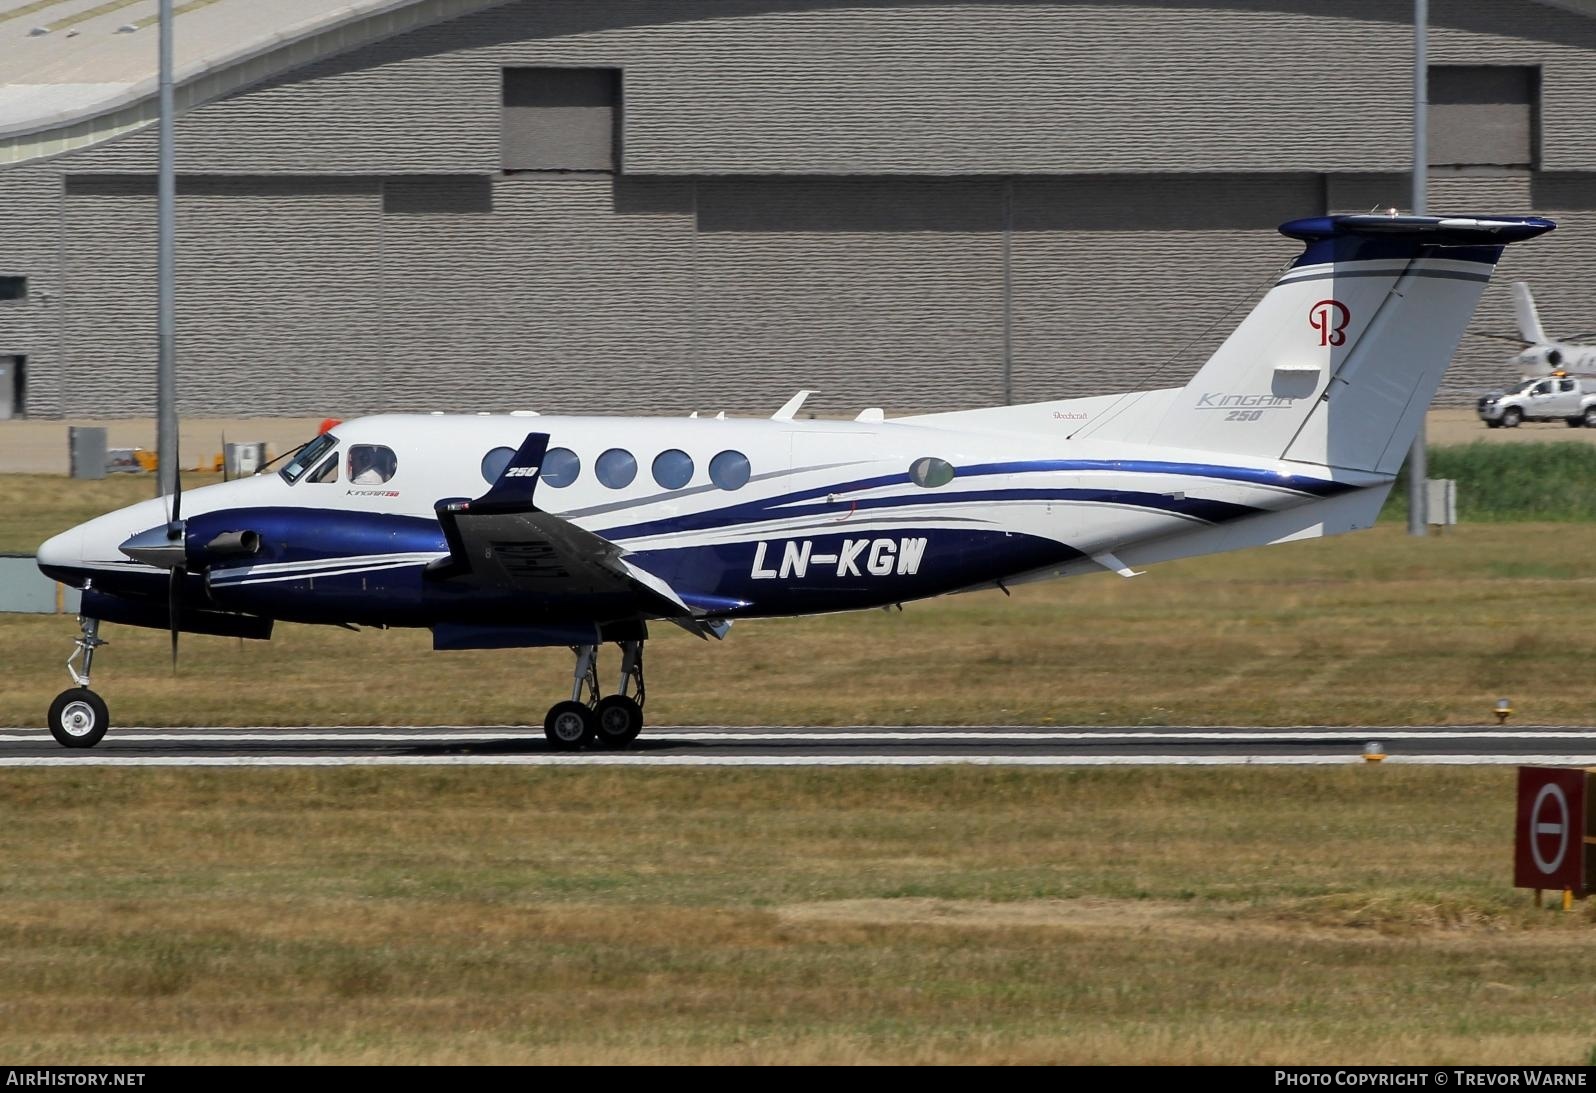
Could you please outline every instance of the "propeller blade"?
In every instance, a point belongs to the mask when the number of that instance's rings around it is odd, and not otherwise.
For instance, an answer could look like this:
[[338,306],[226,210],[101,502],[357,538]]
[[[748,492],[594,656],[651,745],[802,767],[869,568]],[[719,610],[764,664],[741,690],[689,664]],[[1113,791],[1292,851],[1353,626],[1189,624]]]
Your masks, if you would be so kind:
[[1578,342],[1596,335],[1596,331],[1590,332],[1583,332],[1575,334],[1559,339],[1558,342],[1565,344]]
[[224,482],[230,481],[227,456],[227,444],[225,436],[225,432],[221,432],[221,439],[222,463],[222,470]]
[[172,671],[175,677],[177,671],[179,635],[179,617],[181,593],[181,583],[185,572],[180,566],[173,566],[170,571],[169,590],[169,617]]

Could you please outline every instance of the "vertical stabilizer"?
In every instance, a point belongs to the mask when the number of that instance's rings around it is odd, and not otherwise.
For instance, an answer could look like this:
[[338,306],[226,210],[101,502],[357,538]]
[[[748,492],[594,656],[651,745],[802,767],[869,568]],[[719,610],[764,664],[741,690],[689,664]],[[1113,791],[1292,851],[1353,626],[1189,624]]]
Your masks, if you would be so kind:
[[1516,318],[1521,338],[1530,345],[1544,344],[1548,341],[1541,324],[1533,297],[1527,282],[1518,281],[1512,283],[1511,287]]
[[1552,230],[1553,222],[1538,218],[1461,218],[1381,216],[1335,216],[1294,221],[1280,227],[1283,234],[1304,241],[1305,250],[1185,388],[1166,401],[1146,403],[1154,420],[1128,412],[1091,436],[1393,474],[1400,465],[1505,244]]

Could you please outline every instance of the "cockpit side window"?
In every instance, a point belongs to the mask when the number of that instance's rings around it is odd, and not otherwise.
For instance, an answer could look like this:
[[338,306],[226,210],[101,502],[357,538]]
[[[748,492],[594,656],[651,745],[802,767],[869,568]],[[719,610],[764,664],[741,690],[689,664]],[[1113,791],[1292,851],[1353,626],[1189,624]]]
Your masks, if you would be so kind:
[[379,445],[357,445],[351,445],[348,455],[348,475],[351,483],[359,485],[384,484],[394,477],[397,467],[397,457],[391,448]]
[[313,472],[309,476],[307,480],[312,483],[336,483],[338,479],[338,469],[339,461],[337,455],[332,455]]
[[285,481],[291,485],[297,482],[328,453],[339,444],[338,438],[330,433],[323,433],[305,445],[300,450],[279,473]]

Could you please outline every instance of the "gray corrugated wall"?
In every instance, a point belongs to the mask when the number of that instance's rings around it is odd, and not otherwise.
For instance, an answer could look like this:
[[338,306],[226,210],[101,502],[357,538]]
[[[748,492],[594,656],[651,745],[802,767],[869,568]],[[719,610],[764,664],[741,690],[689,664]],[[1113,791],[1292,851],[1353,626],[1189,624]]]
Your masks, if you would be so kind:
[[[997,401],[1003,389],[1002,193],[1012,189],[1012,368],[1016,399],[1083,394],[1181,378],[1220,340],[1252,289],[1292,253],[1271,226],[1295,214],[1407,201],[1405,177],[1342,171],[1404,168],[1407,155],[1407,10],[1368,0],[1325,13],[1290,0],[1183,5],[971,4],[530,0],[357,51],[193,112],[180,127],[180,161],[187,173],[242,172],[255,177],[184,183],[180,360],[185,412],[353,412],[372,408],[765,409],[801,383],[824,387],[823,408],[943,408]],[[148,184],[85,179],[63,208],[54,174],[149,168],[153,138],[145,134],[0,177],[0,237],[52,276],[56,218],[65,217],[72,273],[57,312],[30,311],[27,338],[35,412],[128,413],[146,411],[153,350]],[[498,164],[500,66],[549,63],[626,67],[626,169],[644,177],[488,179]],[[1517,0],[1436,5],[1435,62],[1543,64],[1548,165],[1596,167],[1578,112],[1596,99],[1595,22]],[[1563,232],[1514,252],[1488,294],[1481,323],[1501,321],[1508,277],[1531,276],[1550,318],[1596,297],[1581,220],[1592,208],[1590,176],[1438,178],[1430,207],[1567,213]],[[1461,386],[1496,378],[1503,355],[1495,344],[1469,339],[1448,382]],[[1036,177],[1130,166],[1194,176]],[[475,177],[404,184],[378,175],[463,171]],[[808,178],[715,177],[728,170],[794,173]],[[900,177],[814,178],[867,169]],[[70,374],[51,354],[71,345]]]
[[[512,178],[493,186],[490,212],[454,197],[473,180],[436,180],[433,213],[422,191],[385,215],[383,193],[395,180],[186,178],[178,199],[184,258],[179,284],[180,385],[185,413],[346,413],[383,408],[691,411],[771,409],[800,385],[822,389],[821,408],[839,412],[877,404],[901,411],[996,403],[1003,397],[1003,200],[1011,186],[1012,362],[1015,398],[1045,398],[1173,382],[1192,371],[1295,248],[1272,231],[1280,220],[1316,209],[1324,185],[1316,175],[1219,179],[1169,175],[1159,179],[989,180],[840,180]],[[147,178],[74,177],[66,202],[74,300],[69,315],[71,413],[147,412],[154,340],[149,269],[153,200]]]
[[59,173],[42,164],[0,172],[0,273],[25,275],[28,279],[28,299],[21,301],[0,303],[0,354],[19,354],[27,356],[28,381],[27,410],[33,416],[52,416],[62,410],[59,311],[66,295],[60,267],[59,197],[62,183]]
[[[1202,8],[1180,3],[931,3],[883,0],[524,0],[362,48],[198,109],[179,126],[184,168],[200,172],[377,173],[497,170],[499,158],[500,69],[507,65],[615,66],[625,68],[625,170],[642,174],[978,174],[1152,171],[1371,171],[1401,169],[1407,164],[1411,39],[1407,6],[1386,0],[1215,0]],[[1434,4],[1433,63],[1539,64],[1545,71],[1548,169],[1596,170],[1596,145],[1584,138],[1588,107],[1596,90],[1596,21],[1525,0],[1457,0]],[[155,136],[148,131],[68,159],[70,170],[149,169]]]

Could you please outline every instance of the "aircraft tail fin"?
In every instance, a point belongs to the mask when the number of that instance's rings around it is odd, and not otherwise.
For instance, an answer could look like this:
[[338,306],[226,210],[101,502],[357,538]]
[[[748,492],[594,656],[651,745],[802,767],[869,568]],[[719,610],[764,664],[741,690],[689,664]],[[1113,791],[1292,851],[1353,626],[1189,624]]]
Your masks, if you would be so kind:
[[1511,285],[1515,314],[1521,338],[1527,343],[1533,345],[1543,344],[1548,341],[1540,321],[1534,300],[1527,282],[1517,281]]
[[1184,389],[1145,395],[1140,407],[1130,407],[1079,435],[1390,474],[1400,466],[1504,246],[1552,230],[1554,222],[1534,217],[1464,218],[1365,215],[1310,218],[1286,223],[1280,231],[1305,243],[1305,249]]

